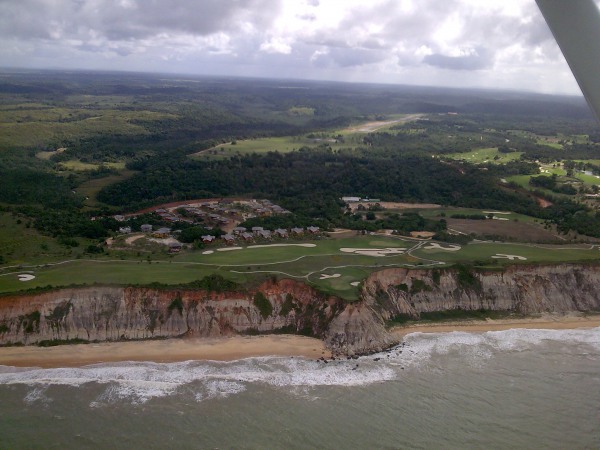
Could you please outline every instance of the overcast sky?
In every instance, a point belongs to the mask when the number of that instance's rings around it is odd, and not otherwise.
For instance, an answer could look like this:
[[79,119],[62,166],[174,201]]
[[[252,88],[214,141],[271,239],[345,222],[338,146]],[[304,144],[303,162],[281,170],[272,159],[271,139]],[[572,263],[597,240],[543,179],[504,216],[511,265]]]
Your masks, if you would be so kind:
[[0,64],[7,67],[93,69],[318,79],[422,85],[501,88],[557,93],[580,94],[579,89],[536,5],[534,0],[0,0]]

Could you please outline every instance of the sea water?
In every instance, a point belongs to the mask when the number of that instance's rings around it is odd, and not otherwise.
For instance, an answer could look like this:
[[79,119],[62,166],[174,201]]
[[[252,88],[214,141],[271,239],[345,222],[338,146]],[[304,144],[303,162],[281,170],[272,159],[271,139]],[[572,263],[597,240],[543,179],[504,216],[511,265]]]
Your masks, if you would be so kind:
[[383,448],[451,449],[538,448],[575,449],[600,448],[600,328],[589,330],[515,330],[479,333],[410,334],[402,345],[382,354],[325,362],[295,358],[251,358],[231,362],[133,363],[98,364],[79,368],[48,369],[0,367],[0,448],[17,448],[265,448],[312,449]]

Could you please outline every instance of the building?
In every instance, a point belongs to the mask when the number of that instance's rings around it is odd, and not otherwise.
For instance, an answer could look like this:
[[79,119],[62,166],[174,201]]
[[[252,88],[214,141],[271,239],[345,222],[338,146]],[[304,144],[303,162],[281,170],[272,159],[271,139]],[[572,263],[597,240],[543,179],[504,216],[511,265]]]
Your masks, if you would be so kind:
[[291,229],[291,233],[295,235],[303,235],[304,233],[304,228],[303,228],[296,227]]
[[183,247],[181,243],[177,242],[175,243],[170,243],[169,246],[169,253],[179,253]]
[[280,228],[275,230],[274,233],[276,235],[279,237],[284,238],[288,238],[288,231]]
[[267,230],[263,230],[259,232],[259,237],[261,238],[270,240],[272,236],[271,235],[271,231]]
[[201,237],[203,243],[208,244],[214,242],[215,238],[216,240],[215,236],[211,235],[205,235]]
[[233,229],[233,233],[236,235],[238,235],[246,232],[248,230],[244,227],[236,227]]
[[312,234],[318,234],[320,232],[320,228],[319,227],[309,226],[311,227],[307,227],[307,231]]
[[131,227],[127,226],[125,227],[120,227],[119,229],[119,233],[124,234],[130,234],[132,231]]
[[241,234],[242,239],[244,239],[246,241],[252,241],[254,237],[253,233],[245,232]]
[[342,197],[341,200],[347,203],[359,202],[360,201],[360,197]]
[[222,239],[225,241],[226,245],[233,245],[235,241],[235,237],[233,235],[229,234],[226,234],[222,236]]
[[171,229],[170,228],[162,227],[152,233],[152,237],[162,239],[164,239],[169,237],[171,233]]
[[113,217],[116,221],[120,222],[125,221],[125,216],[121,215],[114,215]]
[[147,233],[148,233],[152,232],[153,228],[152,225],[148,224],[142,224],[140,228],[142,232]]
[[264,228],[262,227],[258,227],[258,226],[256,227],[252,227],[252,232],[256,237],[262,231],[264,231]]

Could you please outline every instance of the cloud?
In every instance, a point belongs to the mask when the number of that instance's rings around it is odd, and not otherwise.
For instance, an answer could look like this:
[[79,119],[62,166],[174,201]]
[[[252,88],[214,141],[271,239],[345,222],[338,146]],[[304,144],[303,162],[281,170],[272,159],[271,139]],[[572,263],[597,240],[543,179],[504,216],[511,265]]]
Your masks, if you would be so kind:
[[424,63],[444,69],[455,70],[479,70],[491,67],[492,62],[486,51],[481,51],[479,52],[471,52],[470,54],[462,56],[449,56],[438,54],[433,54],[425,56],[423,60]]
[[533,0],[369,0],[223,0],[0,0],[0,61],[7,65],[26,67],[62,66],[68,68],[94,68],[110,66],[116,69],[192,72],[233,75],[278,76],[406,83],[411,82],[458,85],[462,83],[536,89],[545,81],[544,89],[578,90],[559,50]]
[[235,1],[215,0],[91,0],[84,1],[76,0],[54,1],[50,0],[21,0],[13,2],[6,1],[0,2],[0,33],[14,38],[27,39],[43,38],[48,39],[61,39],[73,37],[88,38],[92,35],[97,38],[105,38],[110,41],[146,38],[164,33],[184,33],[197,36],[205,36],[224,30],[235,32],[245,24],[259,29],[268,26],[280,10],[281,2],[272,0],[239,0]]

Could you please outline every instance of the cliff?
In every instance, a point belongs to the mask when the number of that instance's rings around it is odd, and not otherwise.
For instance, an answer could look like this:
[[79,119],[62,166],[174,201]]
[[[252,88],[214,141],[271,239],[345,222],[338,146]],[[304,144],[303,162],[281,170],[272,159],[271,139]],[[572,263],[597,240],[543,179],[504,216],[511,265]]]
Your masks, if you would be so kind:
[[252,290],[213,291],[204,289],[155,289],[135,287],[93,287],[59,290],[39,294],[0,297],[0,344],[33,344],[51,340],[66,341],[70,340],[101,341],[192,336],[226,336],[235,334],[288,333],[302,334],[322,338],[332,351],[339,354],[358,354],[378,351],[396,343],[386,329],[386,322],[397,317],[419,318],[422,313],[451,310],[477,311],[508,311],[526,315],[545,312],[600,311],[600,266],[566,265],[548,266],[513,266],[501,271],[473,271],[463,267],[427,270],[388,269],[373,273],[363,283],[360,302],[348,303],[333,296],[325,295],[306,285],[292,280],[268,281]]
[[334,297],[326,296],[303,284],[289,280],[283,280],[276,283],[266,282],[253,291],[241,292],[219,292],[203,290],[169,290],[132,287],[94,287],[74,289],[66,289],[28,296],[9,296],[0,298],[0,344],[20,343],[33,344],[49,340],[73,340],[102,341],[190,336],[207,337],[276,332],[296,333],[320,337],[324,335],[328,324],[345,306],[343,301]]
[[564,313],[572,311],[596,311],[600,309],[600,266],[563,264],[548,266],[525,266],[521,265],[508,267],[501,271],[475,271],[465,267],[431,270],[388,269],[374,273],[364,282],[362,295],[363,301],[386,320],[402,315],[418,319],[421,313],[454,310],[474,311],[479,310],[512,312],[525,315],[547,312]]

